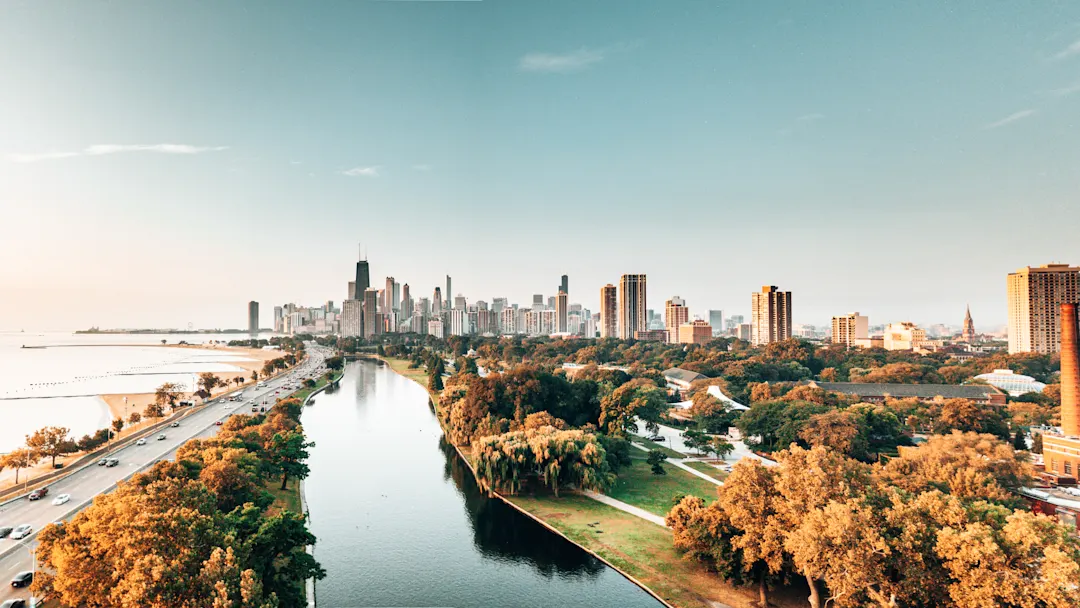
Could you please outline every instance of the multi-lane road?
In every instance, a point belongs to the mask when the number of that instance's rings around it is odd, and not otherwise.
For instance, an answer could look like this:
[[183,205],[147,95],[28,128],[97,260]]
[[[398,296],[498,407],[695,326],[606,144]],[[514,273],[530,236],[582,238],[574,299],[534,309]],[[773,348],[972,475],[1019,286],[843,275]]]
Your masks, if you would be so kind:
[[[173,459],[178,447],[192,438],[213,436],[217,431],[217,422],[237,413],[250,414],[249,399],[261,406],[265,399],[267,410],[275,401],[275,394],[283,385],[322,373],[327,350],[312,344],[307,347],[308,358],[299,367],[265,383],[264,388],[250,388],[221,396],[242,395],[243,401],[221,403],[221,397],[216,397],[207,407],[178,419],[179,427],[167,427],[147,437],[145,446],[132,444],[109,453],[120,461],[118,466],[111,467],[92,465],[82,468],[49,485],[49,493],[44,499],[31,502],[26,497],[0,504],[0,526],[31,525],[35,533],[22,540],[0,539],[0,602],[14,598],[30,598],[27,589],[12,589],[10,580],[19,572],[33,569],[31,551],[36,545],[36,533],[52,522],[69,519],[92,502],[94,496],[113,490],[117,483],[163,459]],[[53,506],[52,501],[60,494],[70,494],[70,503]],[[166,438],[159,441],[158,434],[164,434]]]

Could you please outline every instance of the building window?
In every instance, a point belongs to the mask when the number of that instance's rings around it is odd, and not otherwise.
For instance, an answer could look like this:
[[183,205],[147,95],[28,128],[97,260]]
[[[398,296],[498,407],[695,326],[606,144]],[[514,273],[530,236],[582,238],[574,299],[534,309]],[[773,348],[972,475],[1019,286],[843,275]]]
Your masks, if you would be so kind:
[[1064,472],[1067,476],[1072,474],[1072,467],[1070,462],[1066,461],[1064,464]]
[[1051,470],[1055,472],[1057,472],[1057,466],[1056,459],[1052,459],[1051,462]]

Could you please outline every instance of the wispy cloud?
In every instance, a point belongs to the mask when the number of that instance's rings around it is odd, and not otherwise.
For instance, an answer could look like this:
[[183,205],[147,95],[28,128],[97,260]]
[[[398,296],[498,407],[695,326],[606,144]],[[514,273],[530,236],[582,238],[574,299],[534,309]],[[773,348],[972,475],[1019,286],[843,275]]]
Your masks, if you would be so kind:
[[536,52],[527,54],[519,60],[519,69],[532,72],[566,73],[579,71],[604,60],[607,54],[606,49],[598,49],[583,48],[565,53],[552,53]]
[[1077,83],[1070,86],[1046,91],[1049,95],[1056,97],[1066,97],[1080,91],[1080,83]]
[[1014,113],[999,120],[985,125],[981,128],[985,130],[995,129],[1012,123],[1029,117],[1037,113],[1035,109],[1026,109]]
[[128,152],[151,152],[169,154],[182,154],[189,155],[207,152],[227,150],[228,146],[196,146],[184,144],[169,144],[101,144],[89,146],[79,151],[56,151],[40,153],[18,153],[8,155],[8,159],[15,162],[34,162],[82,156],[98,156]]
[[818,113],[808,113],[798,117],[797,120],[801,122],[809,122],[818,121],[823,119],[826,117],[822,114]]
[[355,177],[357,176],[368,177],[379,177],[379,168],[375,166],[369,166],[367,167],[357,167],[343,171],[342,172],[343,175]]
[[1080,40],[1077,40],[1058,53],[1054,55],[1054,59],[1063,59],[1075,55],[1080,54]]

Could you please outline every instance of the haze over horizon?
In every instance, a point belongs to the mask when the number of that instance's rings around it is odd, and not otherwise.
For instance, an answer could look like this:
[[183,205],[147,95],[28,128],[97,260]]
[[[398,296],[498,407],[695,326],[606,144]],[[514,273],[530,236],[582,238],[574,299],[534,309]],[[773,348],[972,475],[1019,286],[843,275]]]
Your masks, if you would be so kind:
[[5,229],[0,244],[0,330],[82,329],[88,327],[245,327],[247,300],[261,302],[263,326],[270,326],[273,305],[343,300],[361,241],[367,248],[374,287],[392,275],[423,297],[452,275],[455,295],[530,304],[533,292],[552,296],[561,274],[569,275],[570,299],[596,311],[600,287],[626,273],[647,273],[651,309],[680,294],[695,317],[713,309],[748,316],[751,292],[768,283],[792,291],[795,323],[824,324],[833,314],[860,311],[874,324],[902,321],[959,324],[968,303],[980,331],[1002,326],[1006,317],[1006,274],[1022,266],[1080,262],[1080,149],[1080,4],[990,6],[974,1],[828,8],[792,2],[718,5],[628,1],[617,6],[561,1],[537,2],[325,2],[318,7],[282,2],[181,5],[160,1],[127,4],[7,2],[0,17],[0,90],[19,92],[0,99],[0,205]]

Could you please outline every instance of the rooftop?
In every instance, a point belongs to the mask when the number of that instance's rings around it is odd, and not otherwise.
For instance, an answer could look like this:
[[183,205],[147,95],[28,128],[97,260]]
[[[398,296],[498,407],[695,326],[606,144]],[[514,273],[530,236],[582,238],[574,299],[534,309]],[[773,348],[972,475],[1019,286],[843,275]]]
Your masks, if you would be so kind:
[[830,382],[810,381],[809,384],[829,391],[850,394],[860,397],[882,396],[886,395],[897,398],[912,397],[927,399],[938,397],[949,399],[954,398],[960,398],[978,400],[986,400],[992,395],[1001,393],[996,388],[990,385],[954,385],[932,384],[891,384]]

